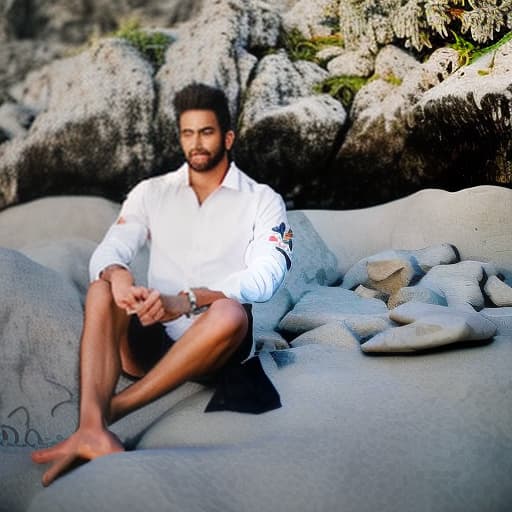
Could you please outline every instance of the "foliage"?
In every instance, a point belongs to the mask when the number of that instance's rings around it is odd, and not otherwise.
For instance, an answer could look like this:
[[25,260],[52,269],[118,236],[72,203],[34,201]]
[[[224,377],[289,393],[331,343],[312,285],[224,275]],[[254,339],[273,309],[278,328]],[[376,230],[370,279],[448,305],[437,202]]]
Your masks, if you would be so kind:
[[486,54],[497,50],[501,46],[512,39],[512,30],[492,45],[481,47],[466,40],[461,36],[453,32],[453,36],[456,42],[450,45],[450,46],[458,51],[459,55],[459,61],[460,65],[465,65],[469,64],[478,58]]
[[140,24],[137,19],[131,18],[121,23],[120,27],[112,36],[121,38],[127,41],[144,55],[152,64],[158,68],[165,62],[165,53],[169,45],[173,43],[173,38],[168,35],[161,32],[149,32],[140,28]]
[[325,93],[330,95],[342,103],[345,108],[349,108],[355,95],[363,85],[367,83],[369,79],[353,76],[331,76],[319,83],[314,87],[314,91],[318,93]]
[[297,29],[293,29],[285,34],[283,44],[289,56],[292,61],[301,60],[307,60],[319,63],[316,55],[321,49],[331,46],[338,46],[343,47],[344,45],[340,34],[334,34],[327,36],[317,36],[308,39]]
[[339,13],[340,31],[349,49],[366,45],[370,51],[376,52],[380,46],[393,42],[397,39],[403,41],[405,47],[412,48],[419,52],[425,48],[431,48],[434,39],[446,40],[450,37],[450,33],[465,34],[471,39],[473,44],[482,44],[490,42],[507,28],[512,29],[512,0],[339,0]]

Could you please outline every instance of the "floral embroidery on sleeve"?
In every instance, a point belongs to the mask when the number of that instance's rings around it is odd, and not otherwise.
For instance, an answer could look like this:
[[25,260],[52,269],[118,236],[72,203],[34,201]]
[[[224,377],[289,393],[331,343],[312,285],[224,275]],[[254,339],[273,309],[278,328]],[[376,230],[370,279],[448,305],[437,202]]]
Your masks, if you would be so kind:
[[291,266],[291,261],[288,252],[291,252],[293,248],[293,231],[290,229],[286,230],[286,225],[282,222],[281,224],[272,228],[272,231],[276,233],[276,235],[273,234],[269,236],[269,241],[275,243],[275,249],[284,255],[286,261],[287,269],[289,270]]

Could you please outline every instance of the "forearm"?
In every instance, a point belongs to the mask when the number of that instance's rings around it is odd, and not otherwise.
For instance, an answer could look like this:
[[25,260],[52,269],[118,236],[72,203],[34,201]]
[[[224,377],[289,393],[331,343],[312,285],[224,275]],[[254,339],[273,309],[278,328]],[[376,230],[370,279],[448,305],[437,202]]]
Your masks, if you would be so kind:
[[134,282],[133,277],[130,271],[126,268],[118,264],[112,264],[103,269],[100,273],[99,278],[112,284],[115,280],[117,282],[121,282],[128,284],[128,286],[132,286]]

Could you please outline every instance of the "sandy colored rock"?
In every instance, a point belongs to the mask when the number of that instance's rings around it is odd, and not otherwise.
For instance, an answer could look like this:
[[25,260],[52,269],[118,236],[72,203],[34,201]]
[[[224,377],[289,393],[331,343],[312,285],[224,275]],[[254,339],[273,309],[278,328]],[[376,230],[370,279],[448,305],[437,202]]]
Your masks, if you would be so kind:
[[342,286],[347,289],[352,289],[359,284],[381,291],[389,295],[395,293],[401,288],[415,283],[431,268],[436,265],[452,263],[459,260],[458,251],[448,242],[416,250],[386,250],[370,256],[363,258],[349,269],[344,276]]
[[469,341],[486,340],[492,337],[496,332],[495,324],[469,308],[460,309],[429,304],[423,304],[410,302],[397,307],[389,315],[392,320],[405,325],[387,330],[373,337],[361,346],[362,350],[367,353],[388,352],[411,352],[434,348],[459,342]]

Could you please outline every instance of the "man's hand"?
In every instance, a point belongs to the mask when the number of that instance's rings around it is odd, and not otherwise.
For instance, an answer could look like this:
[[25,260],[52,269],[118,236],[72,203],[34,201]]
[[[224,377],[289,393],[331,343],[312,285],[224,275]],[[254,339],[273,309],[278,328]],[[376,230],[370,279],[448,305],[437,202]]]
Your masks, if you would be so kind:
[[190,308],[190,304],[187,295],[163,295],[157,290],[146,290],[148,294],[143,303],[137,307],[136,312],[142,325],[147,326],[159,322],[165,322],[173,320],[189,312]]
[[145,301],[150,292],[144,287],[134,286],[134,282],[133,277],[130,271],[118,265],[111,265],[102,272],[100,278],[109,282],[111,286],[112,294],[114,301],[119,308],[126,310],[128,315],[134,313],[141,304]]

